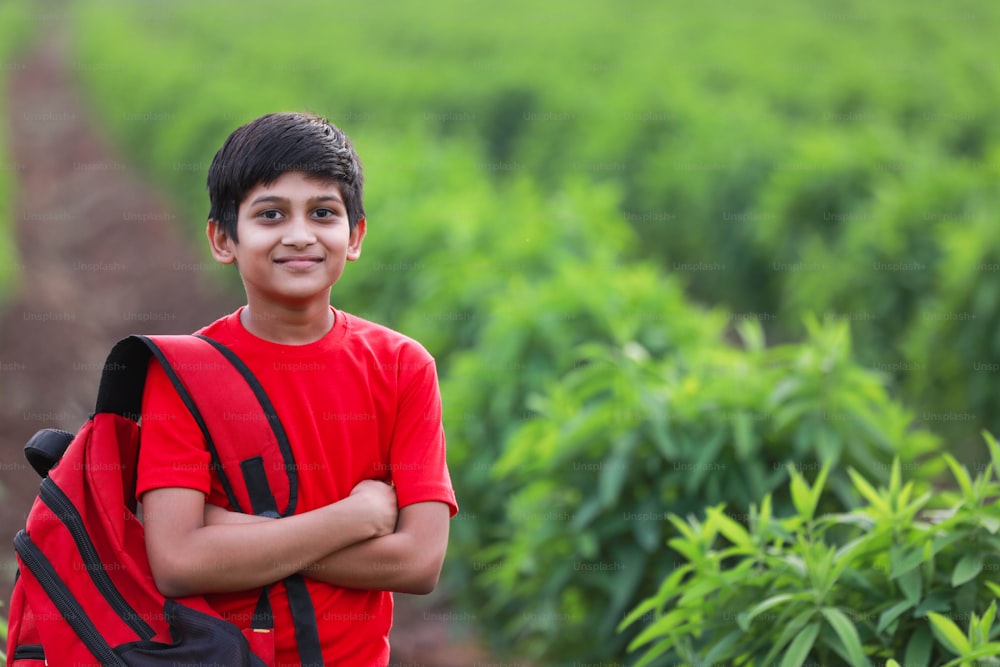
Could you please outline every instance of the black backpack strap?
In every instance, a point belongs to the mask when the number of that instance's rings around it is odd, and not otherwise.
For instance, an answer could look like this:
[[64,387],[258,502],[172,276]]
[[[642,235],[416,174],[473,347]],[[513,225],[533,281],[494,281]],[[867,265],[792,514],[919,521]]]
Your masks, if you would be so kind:
[[[236,355],[216,341],[199,336],[177,335],[173,336],[131,336],[119,341],[110,354],[103,373],[96,408],[97,412],[110,412],[137,419],[141,410],[145,375],[151,355],[156,357],[202,432],[213,460],[213,464],[232,507],[246,514],[254,510],[251,495],[263,493],[273,497],[278,515],[286,516],[294,513],[297,497],[297,471],[289,442],[275,410],[256,378]],[[245,479],[243,461],[261,456],[263,476]]]
[[289,600],[290,611],[295,624],[295,633],[302,667],[323,667],[324,663],[323,659],[315,610],[304,579],[300,574],[293,574],[283,580]]
[[[112,412],[135,418],[141,411],[146,369],[151,355],[156,357],[203,433],[218,475],[231,505],[239,511],[274,517],[294,514],[297,497],[297,470],[289,441],[275,409],[256,377],[234,353],[219,342],[205,336],[130,336],[115,345],[106,363],[97,402],[97,412]],[[315,611],[303,578],[298,574],[285,579],[302,665],[322,665],[323,661]],[[270,614],[270,605],[261,603],[257,610],[263,614]]]

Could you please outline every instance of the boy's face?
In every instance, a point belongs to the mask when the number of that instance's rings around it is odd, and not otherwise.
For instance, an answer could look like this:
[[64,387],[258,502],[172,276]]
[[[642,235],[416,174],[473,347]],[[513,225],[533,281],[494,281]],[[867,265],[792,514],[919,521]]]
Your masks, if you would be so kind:
[[248,303],[261,300],[278,305],[299,304],[316,298],[329,303],[329,290],[341,276],[347,260],[353,261],[359,259],[366,226],[363,218],[351,233],[341,190],[337,183],[317,179],[303,172],[285,172],[271,185],[257,185],[239,205],[237,227],[238,244],[211,220],[208,232],[213,254],[221,263],[236,263],[247,291]]

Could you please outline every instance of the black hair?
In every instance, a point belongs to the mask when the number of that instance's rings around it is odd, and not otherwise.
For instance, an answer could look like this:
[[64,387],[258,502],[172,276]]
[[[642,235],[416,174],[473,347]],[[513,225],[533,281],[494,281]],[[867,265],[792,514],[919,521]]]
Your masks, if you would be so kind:
[[362,201],[363,179],[361,163],[350,141],[344,132],[322,117],[309,113],[285,112],[264,115],[233,131],[216,154],[209,168],[207,180],[210,202],[209,219],[216,221],[233,240],[237,241],[237,222],[239,206],[248,193],[259,185],[270,185],[287,172],[300,171],[320,179],[338,182],[343,196],[351,232],[365,215]]

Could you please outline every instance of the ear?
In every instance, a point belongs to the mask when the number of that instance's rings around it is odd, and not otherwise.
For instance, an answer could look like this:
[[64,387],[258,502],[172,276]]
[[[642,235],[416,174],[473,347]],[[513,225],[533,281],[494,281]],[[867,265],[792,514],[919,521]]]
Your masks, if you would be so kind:
[[219,262],[223,264],[229,264],[234,263],[236,258],[234,250],[235,242],[228,234],[217,220],[209,219],[207,225],[206,232],[213,257]]
[[366,232],[366,218],[360,218],[357,223],[349,238],[346,258],[350,261],[356,261],[360,258],[362,245]]

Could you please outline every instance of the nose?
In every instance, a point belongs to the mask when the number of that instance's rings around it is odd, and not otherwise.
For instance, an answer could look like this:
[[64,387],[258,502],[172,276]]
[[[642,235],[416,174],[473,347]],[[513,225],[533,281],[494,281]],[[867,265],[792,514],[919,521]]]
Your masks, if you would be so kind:
[[316,237],[307,218],[304,214],[296,214],[289,219],[289,224],[285,226],[285,233],[282,239],[282,244],[300,248],[310,245],[316,242]]

